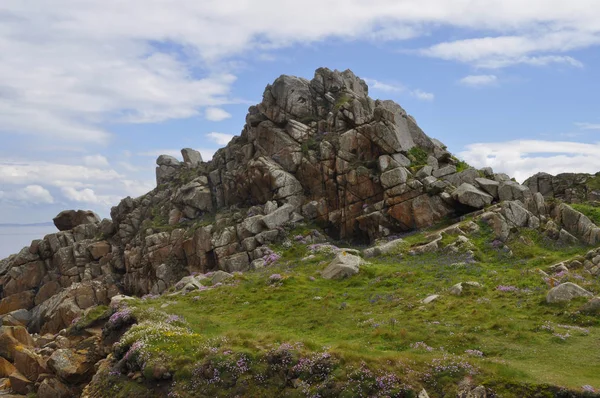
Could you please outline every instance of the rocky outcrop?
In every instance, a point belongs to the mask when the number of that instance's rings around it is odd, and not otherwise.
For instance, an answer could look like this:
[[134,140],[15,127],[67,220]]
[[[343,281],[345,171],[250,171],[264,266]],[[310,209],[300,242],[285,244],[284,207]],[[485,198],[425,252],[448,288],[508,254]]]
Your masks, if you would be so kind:
[[[50,234],[0,262],[0,315],[4,324],[0,338],[0,354],[14,369],[7,365],[14,388],[25,393],[37,389],[38,396],[70,396],[72,386],[89,379],[102,354],[91,348],[100,346],[88,330],[85,341],[65,342],[62,333],[94,306],[110,304],[112,296],[162,294],[174,285],[179,293],[204,288],[199,274],[209,273],[213,285],[234,277],[233,273],[269,265],[274,255],[269,246],[285,237],[285,231],[299,223],[315,223],[331,237],[364,243],[433,225],[439,221],[474,212],[473,220],[488,224],[500,246],[521,228],[538,228],[557,241],[600,242],[600,233],[590,220],[566,206],[545,203],[546,192],[556,195],[564,184],[552,182],[549,191],[539,178],[525,187],[490,169],[465,168],[440,142],[427,136],[405,110],[394,102],[370,99],[366,83],[349,71],[317,70],[312,80],[282,75],[265,89],[261,103],[249,108],[242,133],[205,163],[199,152],[188,147],[182,150],[183,161],[164,154],[157,159],[156,188],[139,198],[127,197],[111,209],[111,219],[100,220],[93,212],[65,210],[54,219],[60,232]],[[472,244],[465,235],[480,228],[473,222],[436,232],[428,242],[409,249],[408,253],[416,255],[442,249],[452,251],[470,250]],[[361,259],[349,251],[337,251],[335,260],[321,272],[324,278],[342,278],[358,273]],[[365,255],[393,254],[406,246],[400,238],[364,251]],[[41,355],[33,347],[26,331],[51,335],[51,342],[39,343]],[[588,258],[583,265],[593,273],[600,272],[600,255]],[[459,235],[454,243],[446,244],[443,238],[449,234]],[[472,287],[468,282],[459,285],[460,290]],[[40,378],[46,372],[54,373],[52,377]],[[320,236],[310,243],[323,243]],[[70,347],[86,342],[83,348]]]
[[541,172],[534,175],[526,180],[523,185],[528,186],[533,193],[538,192],[547,198],[554,198],[562,200],[568,203],[577,203],[589,201],[596,201],[600,200],[600,191],[598,182],[600,182],[598,173],[594,175],[582,173],[564,173],[554,176],[550,174]]

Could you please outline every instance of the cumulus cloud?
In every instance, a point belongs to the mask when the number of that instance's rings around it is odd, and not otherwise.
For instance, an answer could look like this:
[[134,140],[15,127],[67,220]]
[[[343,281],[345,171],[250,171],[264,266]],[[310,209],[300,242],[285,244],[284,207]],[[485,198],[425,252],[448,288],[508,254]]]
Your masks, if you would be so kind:
[[227,145],[231,140],[234,136],[235,135],[216,132],[211,132],[207,134],[208,138],[213,141],[219,145]]
[[459,83],[466,86],[475,87],[487,86],[495,84],[497,81],[497,75],[468,75],[459,80]]
[[543,171],[552,174],[557,174],[566,172],[597,173],[600,169],[600,158],[597,154],[600,150],[600,143],[591,144],[566,141],[525,140],[488,143],[477,143],[466,146],[465,150],[459,153],[459,157],[476,168],[491,167],[497,172],[504,172],[521,182],[535,173]]
[[224,110],[220,108],[212,107],[210,107],[205,110],[205,118],[211,121],[221,121],[230,118],[232,115]]
[[49,204],[54,203],[54,199],[48,190],[43,187],[39,185],[28,185],[28,186],[8,192],[0,191],[0,201],[8,200],[9,201],[13,201],[24,202],[28,204]]

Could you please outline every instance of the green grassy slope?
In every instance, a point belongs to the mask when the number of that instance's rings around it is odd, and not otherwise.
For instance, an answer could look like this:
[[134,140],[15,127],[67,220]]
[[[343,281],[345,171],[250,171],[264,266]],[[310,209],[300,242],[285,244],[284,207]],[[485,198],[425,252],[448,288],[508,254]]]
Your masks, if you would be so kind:
[[[176,381],[169,387],[172,397],[203,396],[410,396],[424,386],[431,396],[452,396],[458,384],[467,380],[490,387],[500,396],[560,396],[562,388],[582,393],[586,384],[600,389],[600,318],[581,314],[578,310],[586,300],[577,300],[561,305],[546,305],[545,296],[550,287],[537,270],[586,252],[586,247],[559,247],[531,231],[524,231],[508,243],[513,256],[505,249],[494,247],[489,231],[482,227],[472,238],[476,263],[464,262],[470,257],[463,253],[448,254],[444,252],[415,256],[407,255],[408,246],[391,255],[370,259],[356,276],[343,280],[324,280],[319,274],[334,256],[298,242],[275,248],[282,256],[275,264],[265,269],[238,275],[228,283],[187,294],[140,299],[128,304],[140,323],[128,332],[120,343],[135,371],[136,362],[147,379],[152,379],[152,370],[159,364],[166,366]],[[139,385],[132,385],[124,375],[113,374],[104,380],[104,388],[118,387],[130,396],[150,394]],[[572,281],[595,293],[600,292],[600,281],[577,271],[554,276],[561,281]],[[457,282],[476,281],[484,286],[459,296],[449,295],[446,290]],[[422,305],[421,300],[432,294],[441,294],[434,302]],[[144,342],[139,350],[130,348],[135,341]],[[272,274],[281,274],[282,280],[273,280]],[[423,240],[417,236],[410,241]]]

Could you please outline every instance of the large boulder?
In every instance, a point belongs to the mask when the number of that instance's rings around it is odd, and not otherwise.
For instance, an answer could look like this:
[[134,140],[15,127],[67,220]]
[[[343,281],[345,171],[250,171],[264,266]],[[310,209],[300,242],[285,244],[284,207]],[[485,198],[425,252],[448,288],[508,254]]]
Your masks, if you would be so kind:
[[199,151],[189,148],[183,148],[181,151],[184,161],[184,163],[188,164],[192,166],[196,166],[200,165],[203,161],[202,157]]
[[54,223],[58,230],[63,231],[71,230],[80,225],[84,224],[88,224],[99,223],[101,220],[99,216],[95,213],[89,210],[66,210],[59,213],[53,220]]
[[47,363],[49,368],[62,380],[68,383],[76,383],[84,381],[93,375],[94,365],[88,360],[87,356],[70,349],[57,349],[50,357]]
[[15,349],[14,356],[14,365],[18,371],[30,380],[36,380],[40,374],[47,373],[46,367],[42,357],[34,352],[33,350],[22,346],[20,346]]
[[362,259],[360,257],[355,255],[350,254],[343,250],[337,254],[335,258],[326,268],[322,273],[322,276],[326,279],[342,279],[358,273]]
[[452,197],[460,203],[467,206],[478,209],[484,208],[486,206],[491,204],[493,200],[493,197],[468,183],[462,183],[457,189],[452,192]]
[[575,284],[570,282],[566,282],[559,285],[551,289],[548,293],[546,298],[546,302],[551,303],[566,302],[578,297],[591,297],[594,295],[592,293]]

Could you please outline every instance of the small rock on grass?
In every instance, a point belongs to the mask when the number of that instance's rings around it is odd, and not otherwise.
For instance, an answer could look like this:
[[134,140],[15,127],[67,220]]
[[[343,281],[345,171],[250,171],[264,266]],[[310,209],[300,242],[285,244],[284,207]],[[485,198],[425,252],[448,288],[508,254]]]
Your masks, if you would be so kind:
[[592,293],[584,289],[576,284],[570,282],[566,282],[551,289],[548,293],[546,299],[547,303],[554,303],[571,301],[573,299],[577,297],[591,297],[594,295]]
[[428,304],[436,300],[441,296],[438,295],[431,295],[420,301],[424,304]]

